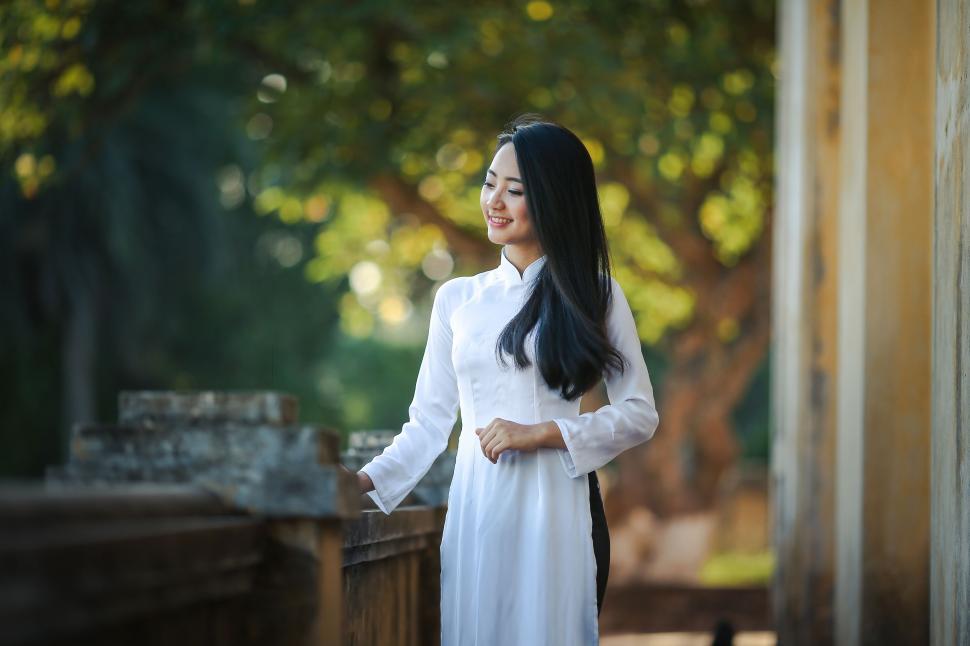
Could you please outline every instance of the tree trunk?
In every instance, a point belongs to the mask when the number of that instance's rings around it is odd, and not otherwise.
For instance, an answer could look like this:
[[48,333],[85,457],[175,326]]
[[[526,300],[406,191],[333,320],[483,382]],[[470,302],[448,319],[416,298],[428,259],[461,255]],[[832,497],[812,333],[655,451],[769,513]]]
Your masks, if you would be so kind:
[[[719,484],[725,472],[735,464],[740,449],[730,416],[747,391],[753,376],[766,356],[770,343],[771,238],[769,212],[763,233],[753,249],[733,268],[725,268],[713,259],[690,266],[687,284],[695,291],[697,307],[695,318],[688,328],[671,335],[668,354],[671,364],[663,382],[657,405],[661,421],[655,436],[648,442],[621,455],[617,460],[620,472],[618,482],[609,488],[607,509],[612,521],[620,521],[634,506],[645,506],[661,517],[710,508],[715,504]],[[725,318],[731,318],[738,322],[739,332],[733,341],[722,342],[717,332],[718,323]]]
[[95,400],[95,363],[97,336],[97,302],[95,296],[85,288],[72,288],[70,296],[70,304],[67,321],[64,328],[62,360],[62,395],[63,399],[61,444],[62,458],[66,458],[69,454],[71,430],[75,423],[96,421]]

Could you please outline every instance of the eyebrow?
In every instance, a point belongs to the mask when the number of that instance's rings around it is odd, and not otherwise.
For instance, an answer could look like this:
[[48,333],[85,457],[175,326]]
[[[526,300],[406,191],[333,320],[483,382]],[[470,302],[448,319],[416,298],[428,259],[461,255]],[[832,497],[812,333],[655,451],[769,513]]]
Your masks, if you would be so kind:
[[[523,184],[524,184],[519,178],[507,176],[505,179],[517,182]],[[488,172],[497,177],[497,175],[492,169],[488,169]]]

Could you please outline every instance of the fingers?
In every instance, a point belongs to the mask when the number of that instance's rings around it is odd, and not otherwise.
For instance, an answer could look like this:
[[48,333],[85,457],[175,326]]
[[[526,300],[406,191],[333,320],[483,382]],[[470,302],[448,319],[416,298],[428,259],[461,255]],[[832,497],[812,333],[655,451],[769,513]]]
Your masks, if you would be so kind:
[[499,432],[499,424],[502,420],[495,418],[486,427],[476,429],[475,433],[479,438],[483,455],[493,463],[496,463],[501,453],[510,446],[506,439]]
[[486,449],[488,443],[494,436],[494,431],[487,428],[483,429],[477,429],[475,434],[478,434],[480,442],[480,446],[484,456],[488,459],[492,460]]
[[509,447],[509,443],[504,440],[500,440],[495,446],[491,448],[490,452],[493,457],[492,462],[496,464],[500,457]]
[[485,457],[494,463],[495,461],[490,454],[488,450],[489,444],[493,442],[496,434],[494,429],[491,428],[493,424],[489,424],[488,427],[476,429],[475,433],[479,438],[481,451]]
[[493,450],[495,446],[498,442],[497,438],[493,436],[483,441],[483,445],[485,453],[487,458],[494,462],[495,458],[493,454]]
[[506,438],[495,436],[486,442],[484,446],[485,454],[493,463],[497,462],[500,455],[509,445]]
[[488,458],[488,456],[485,451],[485,442],[483,436],[487,429],[484,428],[479,428],[475,430],[475,432],[479,439],[480,443],[480,449],[485,457]]

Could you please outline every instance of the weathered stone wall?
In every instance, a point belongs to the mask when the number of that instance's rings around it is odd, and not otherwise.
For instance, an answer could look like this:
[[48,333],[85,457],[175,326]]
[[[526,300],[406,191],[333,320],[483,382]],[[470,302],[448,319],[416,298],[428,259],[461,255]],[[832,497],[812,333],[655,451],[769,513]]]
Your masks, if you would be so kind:
[[328,429],[298,423],[296,399],[281,393],[195,393],[141,392],[121,394],[118,423],[76,425],[68,464],[51,469],[47,482],[2,484],[0,494],[0,644],[242,646],[337,644],[436,645],[439,639],[439,549],[445,509],[426,506],[402,507],[389,517],[377,510],[360,513],[357,477],[338,464],[338,436]]
[[938,3],[939,12],[936,72],[936,127],[933,320],[933,419],[932,478],[931,632],[933,646],[970,646],[970,1],[950,0]]
[[268,516],[339,517],[355,516],[360,506],[354,477],[339,467],[339,437],[334,430],[298,423],[298,404],[294,397],[280,393],[210,392],[186,393],[152,391],[148,392],[122,392],[119,397],[119,419],[117,424],[80,424],[73,427],[70,456],[66,465],[48,469],[48,481],[89,483],[172,482],[196,484],[219,495],[228,505]]

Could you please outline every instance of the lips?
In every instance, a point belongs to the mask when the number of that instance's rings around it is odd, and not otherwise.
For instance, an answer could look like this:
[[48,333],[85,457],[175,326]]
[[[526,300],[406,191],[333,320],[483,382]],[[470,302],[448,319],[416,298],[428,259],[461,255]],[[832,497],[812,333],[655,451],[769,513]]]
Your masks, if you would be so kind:
[[511,223],[513,220],[509,218],[505,218],[494,216],[488,216],[488,221],[492,224],[496,226],[503,226]]

